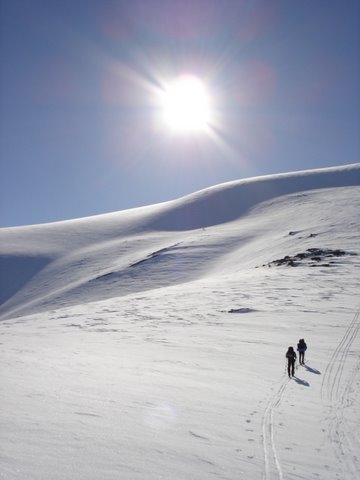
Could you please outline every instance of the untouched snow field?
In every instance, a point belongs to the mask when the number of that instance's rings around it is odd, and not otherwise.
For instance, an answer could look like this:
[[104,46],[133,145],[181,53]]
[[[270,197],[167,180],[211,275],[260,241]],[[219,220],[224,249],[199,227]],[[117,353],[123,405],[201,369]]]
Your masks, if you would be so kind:
[[[1,383],[0,388],[0,478],[8,480],[159,480],[261,479],[266,480],[354,480],[360,477],[360,295],[360,164],[342,167],[261,177],[219,185],[171,202],[105,215],[49,224],[1,229],[0,234],[1,289],[0,296]],[[285,354],[289,344],[295,347],[300,337],[307,341],[306,365],[298,367],[292,380],[285,373]]]

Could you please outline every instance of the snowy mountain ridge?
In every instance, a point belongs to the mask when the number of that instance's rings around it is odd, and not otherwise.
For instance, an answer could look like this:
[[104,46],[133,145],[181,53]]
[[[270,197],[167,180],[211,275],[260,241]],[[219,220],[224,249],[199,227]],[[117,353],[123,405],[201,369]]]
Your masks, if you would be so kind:
[[[349,166],[266,176],[230,182],[203,190],[174,201],[115,213],[49,224],[1,229],[0,234],[0,266],[4,276],[2,281],[0,315],[9,312],[23,312],[23,305],[35,306],[41,304],[44,309],[49,303],[52,309],[65,293],[70,304],[76,302],[72,297],[78,296],[80,302],[110,297],[108,285],[104,286],[110,280],[114,287],[116,276],[118,285],[114,289],[114,295],[138,291],[134,286],[129,290],[126,271],[146,260],[173,256],[180,258],[188,265],[186,274],[180,273],[171,280],[165,271],[162,280],[156,271],[155,287],[186,281],[203,274],[203,268],[195,259],[193,243],[204,242],[203,237],[207,237],[208,249],[212,249],[212,259],[207,258],[207,263],[225,255],[227,251],[243,244],[247,236],[253,237],[254,233],[241,231],[239,237],[235,232],[236,226],[249,211],[265,203],[289,195],[323,189],[345,187],[360,185],[360,164]],[[211,232],[204,233],[201,229],[212,228],[215,236],[221,235],[221,226],[225,235],[229,232],[232,240],[223,247],[212,245]],[[140,275],[146,290],[151,282],[148,269],[144,268],[146,280]],[[157,253],[160,249],[161,257]]]

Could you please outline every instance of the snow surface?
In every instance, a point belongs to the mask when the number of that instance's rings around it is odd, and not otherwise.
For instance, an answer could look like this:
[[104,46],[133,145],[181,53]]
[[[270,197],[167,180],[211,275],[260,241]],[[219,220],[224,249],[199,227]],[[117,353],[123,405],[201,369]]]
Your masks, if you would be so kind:
[[[42,225],[8,228],[0,230],[1,294],[0,479],[156,480],[261,479],[297,480],[302,479],[351,480],[360,478],[360,404],[359,266],[360,164],[342,167],[261,177],[222,184],[167,203],[93,217]],[[307,342],[306,365],[297,368],[295,379],[289,380],[285,374],[285,351],[303,337]],[[330,251],[343,250],[345,255],[300,262],[296,267],[270,264],[275,260],[305,252],[312,247]]]

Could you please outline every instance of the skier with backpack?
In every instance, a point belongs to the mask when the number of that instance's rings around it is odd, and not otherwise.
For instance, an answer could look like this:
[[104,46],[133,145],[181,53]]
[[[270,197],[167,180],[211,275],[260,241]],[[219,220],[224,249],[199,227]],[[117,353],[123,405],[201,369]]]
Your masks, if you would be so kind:
[[295,373],[295,364],[297,356],[292,346],[289,346],[288,350],[286,353],[286,357],[288,362],[287,367],[288,375],[290,379]]
[[298,344],[297,345],[297,350],[299,353],[299,359],[300,365],[304,365],[305,364],[304,359],[306,349],[307,351],[307,346],[304,339],[300,339]]

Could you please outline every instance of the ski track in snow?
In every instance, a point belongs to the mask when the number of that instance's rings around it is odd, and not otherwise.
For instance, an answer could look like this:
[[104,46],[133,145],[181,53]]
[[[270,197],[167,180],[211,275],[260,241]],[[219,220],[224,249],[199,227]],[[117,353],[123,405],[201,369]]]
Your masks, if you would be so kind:
[[279,480],[283,480],[283,475],[281,466],[277,452],[274,437],[274,423],[273,419],[275,410],[280,403],[281,399],[289,380],[285,379],[281,384],[275,395],[269,401],[265,410],[262,425],[263,443],[264,457],[265,469],[263,477],[263,480],[271,480],[272,477],[271,470],[276,470],[276,476]]
[[351,387],[360,368],[360,357],[359,355],[352,369],[349,374],[345,366],[349,357],[350,349],[358,335],[360,328],[360,309],[355,314],[347,328],[344,335],[335,350],[326,368],[321,387],[321,398],[329,404],[330,410],[330,420],[329,437],[339,463],[343,471],[344,479],[354,480],[359,473],[359,466],[357,454],[354,447],[357,443],[349,436],[350,428],[345,428],[346,420],[344,413],[344,409],[351,405]]

